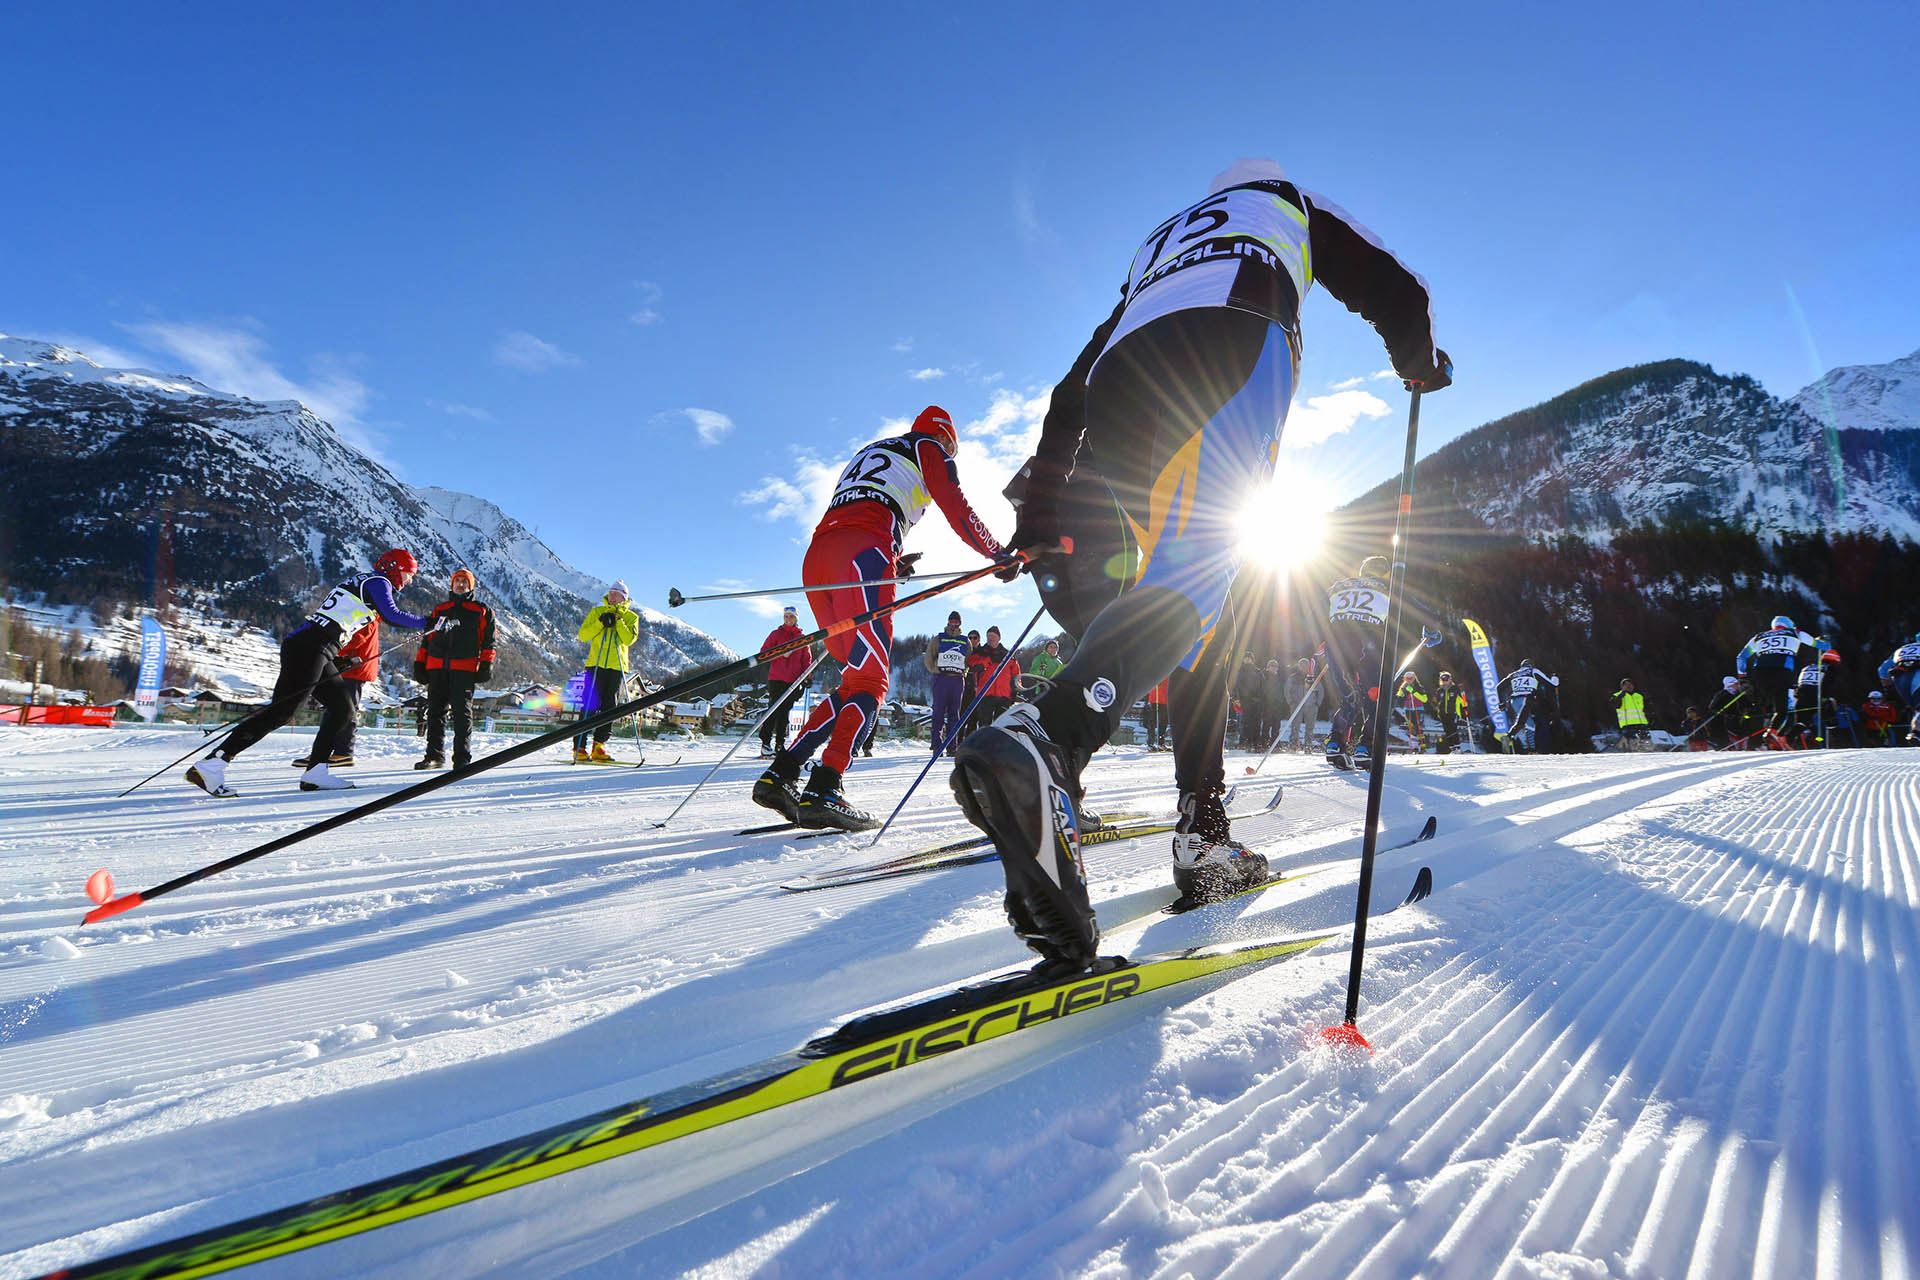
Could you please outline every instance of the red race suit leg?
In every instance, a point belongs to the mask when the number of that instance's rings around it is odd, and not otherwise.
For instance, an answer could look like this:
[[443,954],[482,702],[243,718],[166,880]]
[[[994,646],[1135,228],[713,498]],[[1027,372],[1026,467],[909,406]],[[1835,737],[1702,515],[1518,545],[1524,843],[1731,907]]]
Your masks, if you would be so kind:
[[[885,700],[889,682],[889,653],[892,636],[891,614],[827,637],[828,652],[846,666],[838,686],[813,712],[790,750],[795,760],[806,760],[825,742],[821,765],[844,773],[856,743]],[[895,597],[895,585],[879,581],[894,576],[894,554],[872,530],[856,527],[831,527],[817,531],[803,561],[803,583],[820,584],[860,581],[862,586],[806,592],[817,623],[823,628],[891,603]]]

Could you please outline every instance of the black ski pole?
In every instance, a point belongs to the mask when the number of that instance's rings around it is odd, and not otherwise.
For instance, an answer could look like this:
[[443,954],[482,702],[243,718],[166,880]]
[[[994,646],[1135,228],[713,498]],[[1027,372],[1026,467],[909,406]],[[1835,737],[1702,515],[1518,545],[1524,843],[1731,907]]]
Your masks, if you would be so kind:
[[[528,755],[662,702],[683,699],[713,687],[728,685],[758,666],[833,635],[850,631],[875,619],[1007,569],[1007,561],[986,565],[969,575],[899,599],[875,609],[846,618],[813,633],[685,679],[647,695],[536,736],[442,774],[437,774],[232,856],[187,873],[145,891],[112,898],[111,875],[96,875],[105,890],[93,898],[101,904],[83,918],[83,924],[112,917],[151,899],[368,816]],[[1015,560],[1026,560],[1026,553],[1015,553]]]
[[[735,742],[723,756],[666,817],[651,824],[656,828],[664,828],[695,796],[750,738],[754,737],[777,711],[784,715],[791,709],[781,705],[783,698],[771,698],[767,709],[742,737]],[[814,672],[828,655],[823,645],[819,655],[813,659],[800,680],[802,684],[810,680]]]
[[1012,660],[1015,653],[1039,620],[1046,607],[1042,604],[992,674],[982,685],[974,700],[961,715],[945,739],[931,755],[927,764],[908,789],[867,847],[871,849],[876,846],[935,763],[940,759],[985,697],[987,692]]
[[[169,763],[119,794],[116,798],[123,798],[199,753],[207,751],[241,727],[270,708],[274,704],[271,698],[266,705],[257,708],[229,724],[203,733],[203,740],[186,754]],[[386,656],[408,642],[404,639],[396,642],[376,655],[376,659]],[[322,681],[317,680],[307,686],[295,697],[304,698]]]
[[1371,1048],[1356,1026],[1374,862],[1383,796],[1387,745],[1386,691],[1393,674],[1391,667],[1400,632],[1413,492],[1421,390],[1415,388],[1411,394],[1401,488],[1396,516],[1387,623],[1380,663],[1379,698],[1371,725],[1370,774],[1344,1022],[1326,1029],[1322,1036],[1333,1042]]

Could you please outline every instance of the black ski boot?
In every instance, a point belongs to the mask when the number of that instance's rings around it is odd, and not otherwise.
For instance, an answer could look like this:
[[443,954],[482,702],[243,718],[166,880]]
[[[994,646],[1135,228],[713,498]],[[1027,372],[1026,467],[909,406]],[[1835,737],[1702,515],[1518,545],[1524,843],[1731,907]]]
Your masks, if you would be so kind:
[[799,774],[799,764],[782,751],[774,757],[773,762],[755,783],[752,794],[755,803],[779,813],[788,822],[798,822],[800,796],[795,784]]
[[1222,900],[1259,884],[1269,876],[1267,858],[1232,839],[1224,804],[1217,794],[1203,798],[1187,792],[1180,800],[1181,817],[1172,836],[1174,885],[1189,906]]
[[1015,932],[1041,957],[1048,972],[1076,972],[1097,961],[1098,928],[1084,882],[1074,796],[1079,789],[1070,753],[1045,735],[1034,706],[1020,702],[968,738],[959,749],[950,786],[968,820],[992,839],[1000,854],[1007,882],[1006,911]]
[[800,826],[812,829],[834,828],[851,832],[876,829],[881,823],[873,815],[852,805],[841,790],[842,773],[817,763],[809,775],[806,788],[799,798],[795,820]]
[[418,770],[434,770],[444,767],[446,762],[443,757],[435,753],[429,753],[422,759],[414,764],[413,769]]
[[[332,768],[353,767],[354,759],[350,754],[335,752],[325,762]],[[311,767],[314,762],[310,757],[301,757],[290,762],[293,766],[304,770]]]

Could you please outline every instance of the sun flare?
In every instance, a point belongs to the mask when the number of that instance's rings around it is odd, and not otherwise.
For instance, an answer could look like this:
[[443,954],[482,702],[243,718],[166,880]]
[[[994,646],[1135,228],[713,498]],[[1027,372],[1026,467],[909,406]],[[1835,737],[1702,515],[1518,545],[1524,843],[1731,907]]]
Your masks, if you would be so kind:
[[1326,535],[1329,507],[1324,495],[1326,486],[1314,477],[1282,463],[1274,473],[1268,485],[1259,490],[1243,510],[1240,519],[1240,548],[1246,560],[1255,566],[1277,571],[1302,566],[1319,552]]

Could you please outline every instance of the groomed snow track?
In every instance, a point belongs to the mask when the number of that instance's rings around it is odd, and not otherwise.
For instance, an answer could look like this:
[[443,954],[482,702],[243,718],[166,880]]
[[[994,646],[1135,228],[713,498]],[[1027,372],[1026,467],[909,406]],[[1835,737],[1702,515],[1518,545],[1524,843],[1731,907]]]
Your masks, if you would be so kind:
[[[1319,1046],[1316,1029],[1339,1016],[1346,956],[1320,954],[1167,1001],[985,1046],[859,1091],[275,1261],[272,1274],[859,1275],[1717,1277],[1920,1277],[1920,754],[1891,751],[1775,756],[1395,760],[1385,816],[1390,835],[1437,814],[1439,838],[1382,860],[1380,893],[1426,862],[1439,888],[1373,936],[1360,1022],[1378,1052],[1360,1061]],[[292,851],[80,932],[80,881],[104,861],[128,888],[263,838],[321,810],[262,764],[245,799],[224,807],[163,781],[117,805],[104,798],[185,747],[171,735],[0,730],[0,866],[7,870],[0,954],[0,1276],[17,1276],[216,1224],[405,1168],[794,1046],[841,1013],[1019,960],[997,917],[999,869],[988,865],[792,898],[776,883],[859,855],[843,841],[732,840],[754,765],[739,761],[667,832],[647,828],[721,749],[654,777],[525,767],[355,825],[353,842]],[[1281,811],[1240,827],[1291,868],[1352,855],[1363,781],[1284,757],[1265,770],[1288,788]],[[1239,914],[1248,926],[1319,925],[1351,912],[1351,870],[1341,866]],[[1167,757],[1122,752],[1094,766],[1093,794],[1114,810],[1170,803]],[[1097,899],[1115,903],[1164,883],[1162,841],[1090,850]],[[908,809],[895,850],[964,834],[933,779]],[[858,798],[890,804],[925,759],[902,751],[858,771]],[[404,739],[386,756],[363,749],[362,785],[400,785]],[[1143,947],[1179,942],[1186,917],[1147,925]]]

